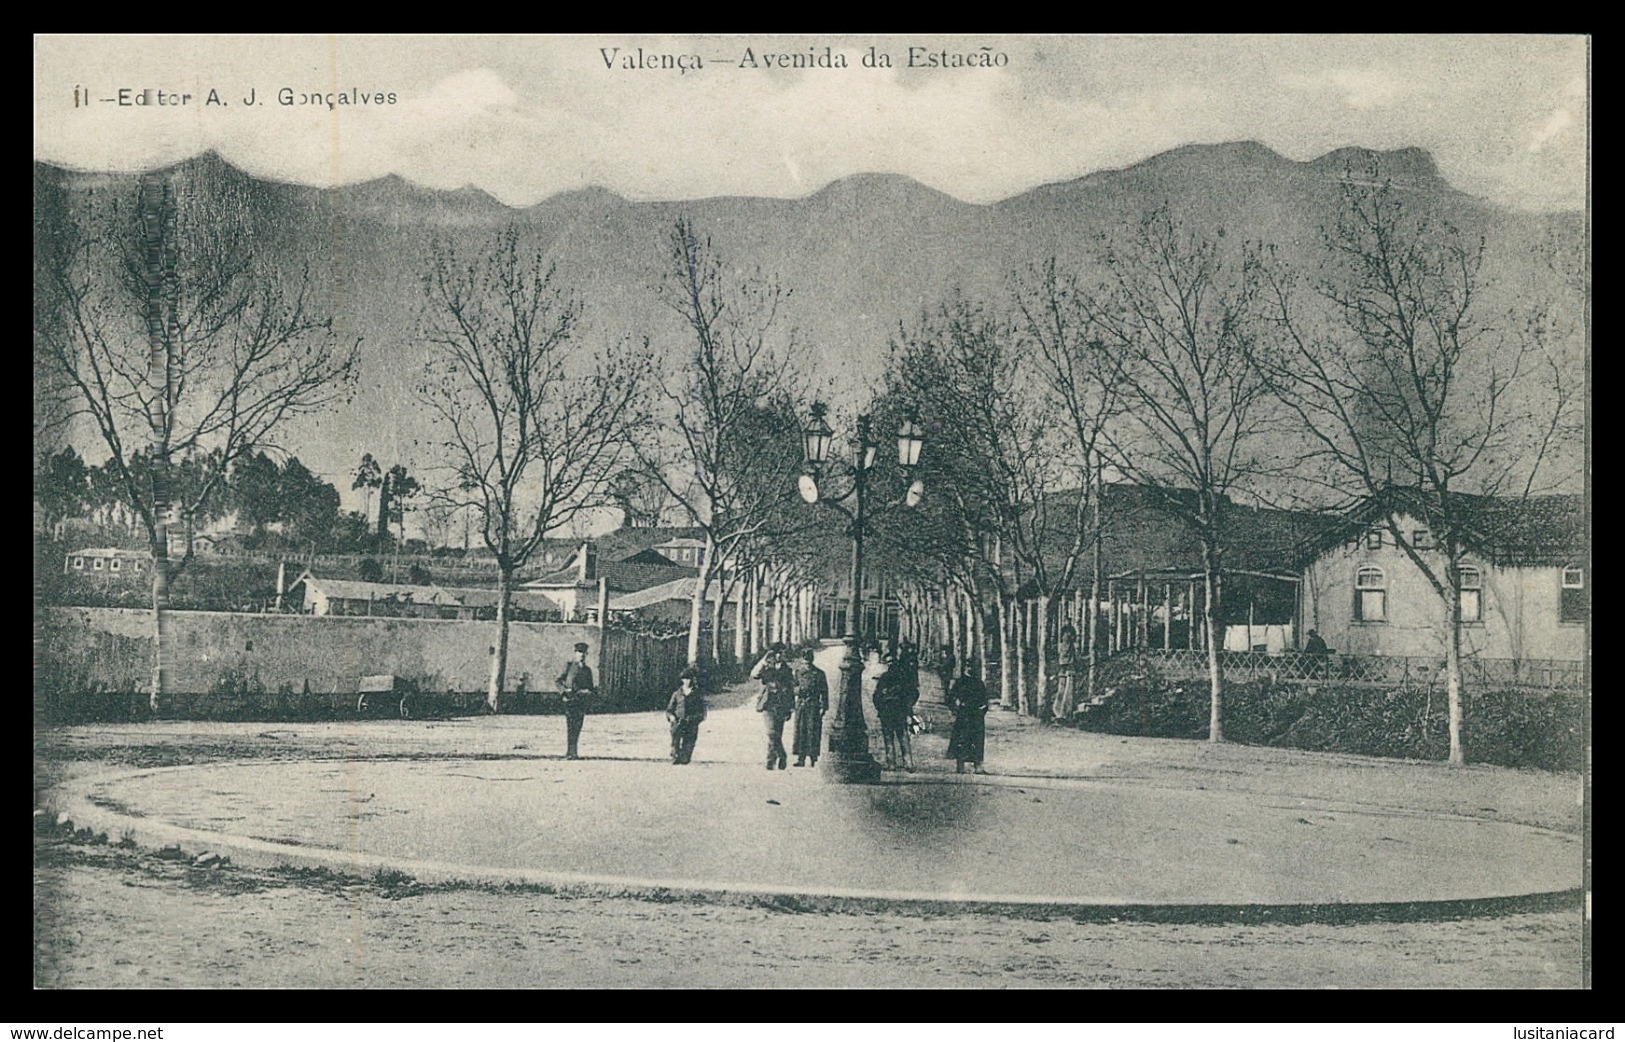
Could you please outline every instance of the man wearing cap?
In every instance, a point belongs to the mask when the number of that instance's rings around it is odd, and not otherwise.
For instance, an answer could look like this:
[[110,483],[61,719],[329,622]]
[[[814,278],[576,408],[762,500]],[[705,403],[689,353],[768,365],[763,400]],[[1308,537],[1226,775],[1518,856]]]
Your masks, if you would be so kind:
[[680,688],[670,696],[666,710],[666,717],[670,726],[672,739],[671,762],[675,765],[690,764],[700,724],[705,718],[707,711],[706,700],[697,687],[698,670],[690,665],[680,675]]
[[763,713],[768,742],[766,765],[768,770],[788,768],[788,757],[783,742],[783,728],[795,709],[795,678],[784,658],[785,644],[775,642],[751,671],[751,677],[761,680],[762,688],[755,705],[756,711]]
[[871,698],[881,724],[887,768],[902,768],[911,773],[914,769],[908,723],[914,702],[917,698],[917,678],[911,689],[906,664],[900,662],[890,649],[882,653],[881,660],[884,670],[876,679]]
[[586,662],[589,645],[583,642],[574,644],[574,658],[566,666],[557,679],[562,694],[567,726],[567,759],[578,760],[578,742],[587,708],[587,701],[596,694],[596,687],[592,671]]

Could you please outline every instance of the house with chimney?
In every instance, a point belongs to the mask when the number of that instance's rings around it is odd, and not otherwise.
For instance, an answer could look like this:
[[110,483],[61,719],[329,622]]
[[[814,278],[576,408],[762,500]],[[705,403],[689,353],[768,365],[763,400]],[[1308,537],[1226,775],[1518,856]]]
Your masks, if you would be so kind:
[[613,612],[615,598],[698,576],[699,555],[692,555],[693,563],[685,564],[670,558],[659,548],[663,545],[675,552],[691,550],[696,543],[703,554],[703,532],[696,528],[624,528],[581,543],[567,565],[523,584],[520,590],[538,592],[556,604],[566,621],[598,621],[601,607]]

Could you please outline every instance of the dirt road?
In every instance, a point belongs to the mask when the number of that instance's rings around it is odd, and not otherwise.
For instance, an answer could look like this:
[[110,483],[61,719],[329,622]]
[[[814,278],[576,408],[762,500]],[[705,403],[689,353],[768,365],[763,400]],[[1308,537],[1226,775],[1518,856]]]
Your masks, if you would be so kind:
[[[1470,919],[1316,925],[1085,921],[1045,916],[893,911],[809,911],[792,901],[704,898],[668,901],[471,886],[426,887],[405,879],[354,879],[216,864],[203,868],[44,825],[35,836],[35,984],[43,988],[313,987],[510,988],[838,987],[1321,988],[1582,988],[1582,922],[1578,905]],[[122,766],[335,756],[469,755],[551,740],[558,720],[377,726],[171,723],[58,729],[36,733],[36,794],[62,778]],[[1197,753],[1182,743],[1108,740],[1006,721],[990,736],[991,763],[1034,772],[1084,737],[1097,774],[1184,770],[1194,785],[1232,781],[1245,763],[1250,785],[1303,787],[1316,771],[1315,756],[1246,750]],[[1447,810],[1496,806],[1507,818],[1549,828],[1578,829],[1574,777],[1488,770],[1451,775],[1429,765],[1360,761],[1364,787],[1386,799],[1405,797]],[[659,735],[658,719],[590,720],[589,735],[599,749],[623,748]]]

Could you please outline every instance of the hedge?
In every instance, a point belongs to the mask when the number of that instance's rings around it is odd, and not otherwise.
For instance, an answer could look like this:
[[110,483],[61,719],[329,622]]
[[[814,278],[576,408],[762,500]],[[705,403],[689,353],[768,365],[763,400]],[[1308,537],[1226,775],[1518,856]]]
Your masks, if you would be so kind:
[[[1447,760],[1449,751],[1447,701],[1443,688],[1382,689],[1363,686],[1280,684],[1261,680],[1226,685],[1221,708],[1225,739],[1247,744],[1427,760]],[[1582,765],[1586,699],[1573,693],[1501,688],[1463,692],[1463,745],[1468,762],[1550,770],[1578,770]],[[1209,693],[1206,683],[1168,682],[1151,669],[1144,674],[1119,677],[1102,705],[1086,709],[1076,721],[1082,729],[1104,733],[1204,740],[1208,735]]]

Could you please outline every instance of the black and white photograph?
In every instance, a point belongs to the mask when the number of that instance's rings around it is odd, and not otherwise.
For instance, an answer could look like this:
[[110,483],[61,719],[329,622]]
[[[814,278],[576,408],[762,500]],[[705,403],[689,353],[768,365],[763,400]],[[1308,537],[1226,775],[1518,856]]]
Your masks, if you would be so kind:
[[33,979],[34,989],[1261,989],[1590,989],[1590,38],[1583,35],[605,35],[35,36],[33,43]]

